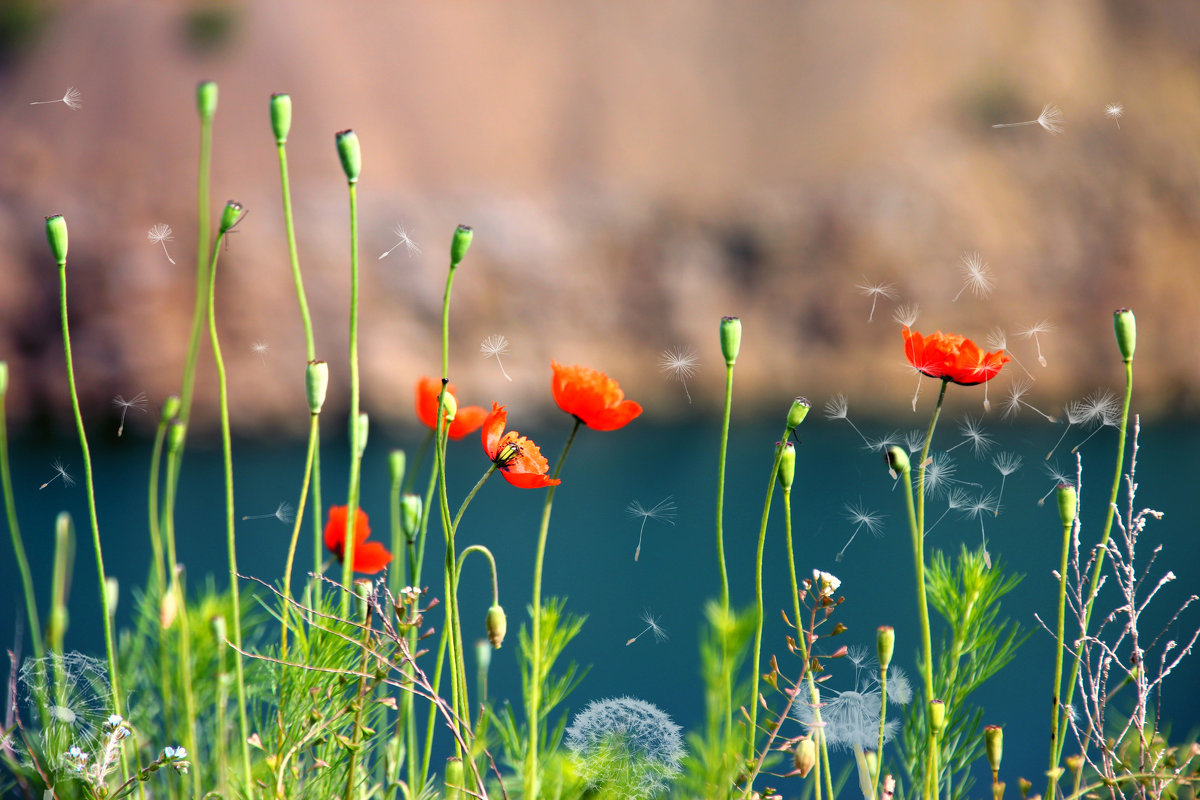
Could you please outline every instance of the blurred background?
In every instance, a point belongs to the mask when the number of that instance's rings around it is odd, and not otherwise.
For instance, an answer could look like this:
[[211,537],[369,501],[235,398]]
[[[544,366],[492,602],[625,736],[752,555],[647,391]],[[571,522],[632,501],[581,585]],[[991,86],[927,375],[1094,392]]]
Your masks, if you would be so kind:
[[[49,575],[51,522],[60,508],[87,519],[80,487],[38,490],[58,457],[80,478],[43,215],[62,212],[70,223],[70,301],[77,376],[95,451],[109,569],[122,580],[124,621],[148,563],[144,502],[151,436],[164,397],[178,391],[194,295],[197,122],[193,90],[201,78],[218,81],[212,210],[235,198],[251,211],[221,257],[217,310],[230,382],[239,514],[267,514],[298,491],[305,425],[303,335],[288,263],[268,95],[285,90],[295,103],[288,150],[299,246],[319,348],[334,377],[325,415],[326,504],[344,499],[349,259],[346,189],[332,134],[353,127],[362,142],[361,218],[363,407],[372,417],[362,500],[385,539],[387,449],[418,447],[412,385],[439,370],[437,340],[448,248],[456,223],[472,225],[476,239],[453,288],[451,371],[461,404],[508,403],[512,425],[534,436],[553,460],[568,427],[549,395],[550,359],[602,368],[647,409],[644,418],[620,433],[581,435],[557,498],[546,588],[591,617],[571,656],[595,667],[573,702],[628,693],[659,703],[689,728],[701,720],[696,644],[701,606],[717,592],[711,513],[723,371],[716,330],[722,314],[743,318],[726,523],[735,602],[751,602],[754,540],[771,451],[792,395],[809,396],[796,511],[800,574],[826,568],[842,578],[852,642],[870,646],[876,625],[894,624],[911,674],[917,642],[908,537],[899,497],[873,451],[826,403],[844,393],[848,416],[872,442],[927,425],[935,388],[928,380],[916,406],[896,316],[1007,348],[1017,360],[989,384],[991,453],[954,452],[962,490],[981,495],[999,488],[998,452],[1023,455],[992,520],[951,513],[930,543],[949,552],[981,542],[1027,579],[1005,608],[1030,630],[1054,608],[1058,517],[1036,500],[1058,480],[1041,465],[1076,473],[1071,449],[1096,427],[1071,429],[1054,460],[1044,456],[1064,430],[1065,408],[1092,392],[1122,388],[1110,313],[1132,306],[1140,327],[1134,410],[1143,414],[1145,500],[1168,515],[1152,532],[1181,578],[1159,597],[1164,621],[1185,598],[1199,560],[1188,462],[1199,447],[1200,363],[1190,349],[1200,338],[1200,6],[1189,2],[836,3],[682,1],[543,3],[5,1],[0,16],[0,350],[12,374],[7,400],[18,502],[36,577]],[[181,555],[196,583],[210,573],[224,579],[215,381],[205,340],[180,516]],[[1051,641],[1040,631],[980,698],[993,722],[1009,725],[1009,777],[1042,775]],[[472,509],[462,535],[496,549],[512,631],[524,614],[540,498],[493,481]],[[70,646],[101,653],[90,543],[81,529]],[[286,529],[270,519],[240,524],[243,570],[269,581],[279,579]],[[1104,428],[1085,446],[1085,535],[1098,531],[1116,434]],[[981,419],[983,390],[952,388],[937,446],[956,445],[968,414]],[[1176,672],[1166,706],[1182,735],[1195,725],[1200,670]],[[631,561],[638,523],[625,506],[669,498],[678,506],[674,525],[649,522],[640,561]],[[473,437],[455,449],[454,496],[462,496],[486,466]],[[785,602],[780,522],[771,527],[768,618]],[[0,558],[0,625],[21,614],[15,566]],[[659,615],[672,640],[624,647],[646,609]],[[493,660],[494,696],[516,697],[514,645]],[[854,506],[883,515],[879,538],[852,536]],[[489,589],[481,573],[463,600],[482,619]],[[116,398],[145,393],[147,410],[129,409],[121,440]],[[992,125],[1037,120],[1048,103],[1061,110],[1061,123],[1005,128]],[[480,345],[504,336],[503,373]],[[987,266],[982,282],[963,271],[971,253]],[[1196,625],[1186,617],[1170,630],[1182,643]],[[784,653],[781,629],[768,633],[768,652]],[[154,225],[170,225],[173,239],[149,240]],[[57,101],[75,86],[80,108]]]

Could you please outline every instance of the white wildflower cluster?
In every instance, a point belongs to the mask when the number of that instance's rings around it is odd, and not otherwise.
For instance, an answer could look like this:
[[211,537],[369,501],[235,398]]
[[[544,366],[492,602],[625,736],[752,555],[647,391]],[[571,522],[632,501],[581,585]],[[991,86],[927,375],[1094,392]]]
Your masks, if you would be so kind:
[[841,582],[838,578],[830,573],[814,569],[813,574],[812,583],[819,596],[824,597],[832,597],[840,586]]

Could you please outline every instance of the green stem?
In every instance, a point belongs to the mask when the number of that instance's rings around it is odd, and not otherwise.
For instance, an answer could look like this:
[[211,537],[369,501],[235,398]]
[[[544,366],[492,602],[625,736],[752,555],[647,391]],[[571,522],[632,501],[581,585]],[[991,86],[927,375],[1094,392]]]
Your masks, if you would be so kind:
[[[721,583],[720,598],[723,619],[728,619],[730,611],[730,597],[728,576],[725,555],[723,531],[723,519],[727,452],[732,403],[734,364],[727,364],[726,370],[725,389],[718,467],[716,513],[716,536],[718,563]],[[724,741],[729,742],[732,738],[733,703],[732,698],[732,673],[728,648],[728,632],[723,628],[721,652],[721,672],[724,691],[724,712],[725,730]]]
[[349,481],[347,496],[347,535],[345,539],[342,575],[342,583],[346,590],[342,595],[342,612],[345,617],[349,612],[352,590],[353,565],[355,544],[353,532],[356,526],[359,497],[361,464],[363,445],[359,440],[360,388],[358,354],[359,274],[358,251],[358,220],[356,182],[348,181],[349,197],[351,254],[350,258],[351,276],[349,348],[350,384],[351,393],[349,422],[351,455]]
[[[529,728],[528,752],[524,764],[524,798],[535,800],[540,782],[538,772],[539,723],[541,714],[540,701],[542,678],[541,627],[541,597],[544,556],[553,502],[557,484],[548,488],[542,514],[535,559],[532,613],[531,660],[529,698],[529,706],[526,711]],[[570,434],[556,464],[552,478],[558,478],[582,421],[576,417]]]
[[492,605],[499,605],[498,584],[498,572],[494,556],[486,546],[476,544],[465,548],[458,558],[458,575],[461,579],[461,569],[467,555],[472,552],[478,552],[485,556],[489,563],[492,582],[493,600]]
[[208,325],[218,379],[224,475],[227,545],[231,582],[231,594],[235,656],[235,674],[239,715],[240,743],[245,786],[250,788],[253,784],[248,738],[249,734],[242,651],[239,584],[237,563],[231,435],[226,372],[218,337],[215,313],[215,292],[216,272],[220,246],[227,232],[221,231],[214,246],[209,271],[208,302]]
[[0,393],[0,483],[2,483],[6,513],[16,559],[21,577],[34,654],[39,660],[44,654],[43,635],[34,594],[33,584],[22,536],[19,529],[12,486],[8,446],[6,411],[5,407],[6,391]]
[[[1053,692],[1053,699],[1050,738],[1051,772],[1057,767],[1058,739],[1062,732],[1059,727],[1059,705],[1062,675],[1065,628],[1066,579],[1071,536],[1074,521],[1064,521],[1059,576],[1059,587],[1056,634],[1055,641],[1057,645],[1056,649]],[[1058,783],[1051,777],[1047,797],[1053,799],[1052,789]]]
[[883,757],[882,753],[885,736],[887,689],[887,666],[882,666],[880,670],[880,688],[881,692],[880,705],[880,719],[877,750],[876,767],[872,776],[872,790],[873,796],[878,796],[878,787],[880,775],[883,770]]
[[[174,525],[174,511],[176,492],[178,462],[169,456],[167,461],[166,492],[163,513],[165,528],[168,564],[171,578],[170,587],[179,627],[180,656],[178,666],[179,678],[183,689],[186,724],[184,730],[184,743],[190,753],[197,753],[197,716],[192,674],[190,623],[187,604],[185,579],[178,566]],[[192,770],[193,797],[201,794],[201,767],[194,763]],[[217,748],[223,753],[225,745],[223,734]],[[169,696],[164,693],[164,704]],[[221,780],[225,779],[222,771]]]
[[307,498],[312,476],[312,469],[319,438],[319,413],[313,413],[311,417],[306,463],[293,530],[285,565],[283,595],[281,611],[281,658],[287,660],[287,638],[289,609],[290,589],[294,559],[304,515]]
[[367,696],[366,675],[369,665],[369,654],[371,650],[371,611],[368,603],[363,634],[363,649],[359,670],[361,674],[355,698],[355,714],[352,728],[346,784],[342,800],[353,800],[355,796],[355,779],[358,753],[362,746],[361,742],[363,730],[362,718]]
[[766,532],[770,513],[771,503],[783,450],[781,446],[776,449],[761,517],[755,561],[755,591],[757,615],[756,619],[753,657],[751,662],[752,676],[752,690],[750,700],[750,726],[748,732],[748,757],[752,760],[756,751],[757,718],[759,687],[759,672],[764,615],[762,577],[762,569]]

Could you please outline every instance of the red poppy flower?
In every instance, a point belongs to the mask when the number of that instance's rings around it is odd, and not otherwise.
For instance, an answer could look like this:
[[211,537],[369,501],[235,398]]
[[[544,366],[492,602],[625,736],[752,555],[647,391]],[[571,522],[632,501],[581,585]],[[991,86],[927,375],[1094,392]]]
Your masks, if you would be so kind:
[[535,443],[514,431],[504,432],[507,417],[505,407],[494,403],[492,409],[484,422],[481,436],[483,449],[509,483],[519,488],[543,488],[560,484],[561,480],[546,477],[548,463]]
[[[435,428],[439,396],[441,389],[441,380],[424,375],[418,382],[416,388],[416,412],[420,421],[430,428]],[[488,413],[484,408],[476,406],[459,406],[455,417],[449,425],[448,434],[451,439],[458,440],[479,429]],[[446,388],[449,394],[457,398],[454,384],[448,384]]]
[[[392,555],[380,542],[365,542],[370,533],[368,516],[360,507],[356,512],[356,521],[354,533],[354,554],[353,571],[371,574],[377,573],[390,563]],[[348,506],[332,506],[329,510],[329,516],[324,531],[324,544],[342,562],[344,558],[348,510]]]
[[555,401],[562,410],[573,415],[589,427],[597,430],[608,431],[619,429],[641,414],[642,408],[639,403],[624,399],[624,393],[616,382],[601,371],[579,366],[563,366],[552,360],[553,377],[552,388]]
[[956,334],[944,334],[940,331],[926,337],[904,325],[902,333],[905,341],[905,354],[910,364],[924,375],[968,386],[984,383],[997,375],[1004,364],[1012,359],[1003,351],[986,352],[970,339]]

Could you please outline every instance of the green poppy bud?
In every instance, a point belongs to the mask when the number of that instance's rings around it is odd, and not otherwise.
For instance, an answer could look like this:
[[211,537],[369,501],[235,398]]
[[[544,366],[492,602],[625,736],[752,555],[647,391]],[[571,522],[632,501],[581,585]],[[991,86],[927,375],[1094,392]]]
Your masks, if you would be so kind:
[[211,119],[215,114],[217,106],[218,92],[216,81],[207,80],[199,83],[196,92],[197,108],[201,118],[205,120]]
[[182,448],[186,439],[187,426],[186,423],[175,421],[168,426],[167,436],[168,452],[173,454],[179,452]]
[[944,701],[936,699],[929,703],[928,708],[930,728],[935,735],[939,735],[945,726],[946,708]]
[[1006,785],[1005,783],[994,779],[992,787],[993,800],[1002,800]]
[[780,484],[784,491],[790,491],[794,480],[796,455],[794,445],[790,442],[776,443],[776,450],[779,461],[778,473],[777,473]]
[[0,361],[0,398],[6,397],[7,392],[9,375],[7,362],[3,361]]
[[357,451],[356,455],[361,457],[366,448],[369,434],[369,418],[367,413],[363,412],[358,415],[357,419],[352,421],[357,438]]
[[442,400],[443,417],[447,424],[451,422],[455,419],[457,412],[457,402],[455,396],[448,391],[446,391]]
[[179,412],[181,404],[180,398],[176,395],[169,395],[164,402],[161,414],[161,422],[168,423],[175,419]]
[[988,725],[984,731],[985,747],[988,760],[992,770],[994,782],[996,780],[1001,763],[1003,748],[1003,732],[1001,727],[994,725]]
[[400,504],[401,528],[408,542],[411,543],[415,541],[419,528],[422,515],[423,503],[421,496],[411,493],[407,493],[402,496]]
[[1136,345],[1136,321],[1132,309],[1122,308],[1114,311],[1114,328],[1119,349],[1124,361],[1128,362],[1132,361]]
[[243,214],[243,207],[240,203],[230,200],[226,204],[221,217],[219,228],[219,232],[223,234],[235,226]]
[[469,226],[459,224],[456,229],[452,241],[451,249],[450,253],[451,257],[450,262],[451,268],[456,268],[465,257],[473,239],[473,229]]
[[370,600],[374,592],[375,587],[373,579],[368,578],[355,578],[353,582],[353,588],[357,599],[360,618],[365,620],[368,616],[370,612]]
[[1022,777],[1018,779],[1018,787],[1023,800],[1028,797],[1028,793],[1032,787],[1032,782]]
[[741,335],[741,323],[740,318],[733,316],[726,316],[721,318],[720,327],[720,335],[721,349],[727,366],[733,366],[740,351]]
[[877,630],[877,656],[881,669],[888,669],[894,652],[895,634],[894,629],[890,626],[880,626]]
[[61,267],[65,267],[68,248],[68,234],[65,219],[60,213],[45,217],[46,233],[52,254],[57,264]]
[[292,105],[290,95],[283,93],[276,93],[271,95],[270,102],[270,113],[272,128],[278,145],[285,145],[290,129],[292,114]]
[[306,369],[306,394],[311,413],[315,415],[320,413],[326,398],[329,379],[328,365],[325,361],[316,360],[308,362]]
[[803,397],[795,397],[787,415],[787,428],[792,431],[799,426],[805,419],[811,407],[809,401]]
[[388,462],[390,482],[392,486],[397,486],[403,482],[406,466],[406,456],[404,451],[400,449],[394,449],[389,454]]
[[900,475],[905,475],[909,473],[910,465],[908,454],[904,449],[897,446],[890,446],[884,453],[884,457],[891,474],[894,478]]
[[1060,483],[1057,487],[1057,497],[1060,519],[1064,528],[1073,524],[1077,511],[1077,493],[1076,489],[1072,484],[1066,483]]
[[464,771],[461,759],[454,757],[447,759],[444,775],[444,800],[461,800],[463,796],[462,788],[464,784]]
[[361,151],[358,138],[353,130],[348,129],[336,133],[335,137],[339,158],[349,183],[353,184],[358,181],[361,170]]
[[493,605],[488,610],[485,623],[487,632],[488,639],[494,649],[499,649],[504,639],[507,628],[507,622],[505,613],[503,609],[500,605]]
[[816,750],[814,741],[810,738],[805,736],[799,739],[794,747],[793,756],[793,760],[794,766],[801,778],[806,777],[816,764]]

